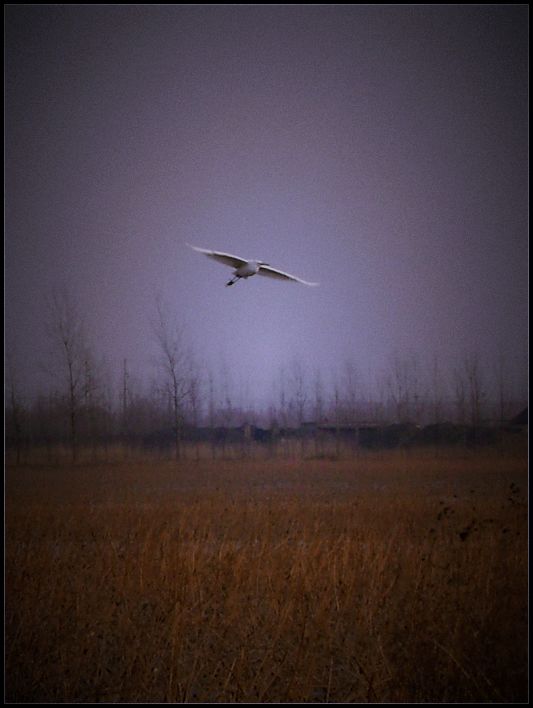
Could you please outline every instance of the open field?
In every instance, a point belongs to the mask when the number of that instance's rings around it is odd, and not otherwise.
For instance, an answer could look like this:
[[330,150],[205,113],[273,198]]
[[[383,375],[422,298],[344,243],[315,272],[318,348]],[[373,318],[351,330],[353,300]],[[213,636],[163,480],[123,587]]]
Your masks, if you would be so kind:
[[205,702],[527,702],[527,456],[487,449],[475,451],[371,453],[348,459],[248,459],[183,461],[136,459],[119,462],[36,464],[6,468],[6,699],[11,702],[183,701]]

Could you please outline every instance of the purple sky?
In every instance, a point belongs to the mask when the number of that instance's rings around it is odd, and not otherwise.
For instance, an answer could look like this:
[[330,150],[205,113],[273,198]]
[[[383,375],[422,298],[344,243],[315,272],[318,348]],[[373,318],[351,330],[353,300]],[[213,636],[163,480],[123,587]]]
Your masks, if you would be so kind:
[[[232,381],[256,403],[265,401],[280,367],[299,359],[310,373],[319,367],[324,376],[350,358],[364,374],[387,365],[393,351],[415,353],[426,362],[437,352],[446,367],[475,350],[490,369],[503,353],[514,390],[523,393],[527,389],[528,247],[528,6],[496,5],[181,6],[177,5],[8,5],[6,9],[5,172],[6,346],[15,351],[19,372],[29,390],[44,385],[40,367],[49,348],[44,332],[45,298],[59,284],[67,287],[79,303],[95,346],[117,376],[124,356],[138,378],[151,377],[154,343],[149,324],[156,292],[168,302],[176,318],[184,322],[200,359],[216,371],[226,368]],[[232,271],[188,249],[185,242],[259,259],[321,285],[317,289],[256,277],[225,289]]]

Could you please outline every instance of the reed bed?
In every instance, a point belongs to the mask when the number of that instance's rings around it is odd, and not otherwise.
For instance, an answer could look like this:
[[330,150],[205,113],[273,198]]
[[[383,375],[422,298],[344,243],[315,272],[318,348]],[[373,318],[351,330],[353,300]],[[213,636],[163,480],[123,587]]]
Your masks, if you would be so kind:
[[76,465],[44,463],[6,469],[6,701],[20,702],[527,702],[527,460],[522,456],[456,452],[437,455],[426,453],[375,453],[344,460],[265,460],[135,461]]

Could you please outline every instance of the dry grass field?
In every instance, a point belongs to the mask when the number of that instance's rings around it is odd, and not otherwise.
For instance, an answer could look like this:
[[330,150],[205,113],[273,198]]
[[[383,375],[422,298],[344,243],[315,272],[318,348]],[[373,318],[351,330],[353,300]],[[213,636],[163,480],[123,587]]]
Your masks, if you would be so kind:
[[372,453],[342,460],[192,460],[181,462],[145,459],[72,465],[64,463],[6,467],[6,701],[17,702],[526,702],[528,697],[527,636],[527,455],[480,451]]

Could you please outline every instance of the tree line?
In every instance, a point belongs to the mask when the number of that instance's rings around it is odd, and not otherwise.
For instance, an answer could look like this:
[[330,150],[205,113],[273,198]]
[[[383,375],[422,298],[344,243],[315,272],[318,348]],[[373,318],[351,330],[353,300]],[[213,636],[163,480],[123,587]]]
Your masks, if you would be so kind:
[[517,412],[508,384],[504,357],[500,355],[490,372],[485,369],[477,352],[466,354],[459,365],[446,367],[436,354],[429,365],[423,366],[416,354],[392,353],[387,366],[369,382],[353,361],[346,361],[329,372],[311,371],[299,359],[282,365],[272,384],[270,402],[258,410],[241,402],[236,405],[227,376],[222,380],[200,364],[189,342],[186,329],[172,317],[159,297],[155,301],[151,323],[153,341],[158,353],[151,384],[141,383],[131,374],[127,358],[122,359],[120,375],[114,377],[88,340],[82,315],[66,291],[58,291],[49,298],[46,332],[51,348],[51,357],[47,367],[52,385],[48,391],[28,401],[22,396],[15,361],[7,356],[5,397],[6,417],[6,442],[19,460],[23,450],[35,446],[50,448],[59,443],[68,447],[73,461],[77,459],[80,449],[105,447],[118,442],[126,446],[139,445],[160,433],[171,434],[173,453],[177,459],[181,458],[183,443],[192,429],[229,428],[246,424],[279,429],[297,428],[310,421],[341,425],[358,422],[427,424],[447,421],[478,427],[488,418],[503,422]]

